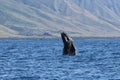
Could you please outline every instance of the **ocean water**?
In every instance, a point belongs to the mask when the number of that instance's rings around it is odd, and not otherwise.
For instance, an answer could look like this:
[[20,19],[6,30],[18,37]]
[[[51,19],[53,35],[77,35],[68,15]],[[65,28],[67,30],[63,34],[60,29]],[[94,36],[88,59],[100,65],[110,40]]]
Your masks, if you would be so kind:
[[75,39],[74,42],[76,46],[77,50],[77,55],[75,56],[68,56],[62,55],[62,51],[63,45],[62,41],[58,39],[44,40],[19,40],[5,39],[1,39],[0,42],[0,80],[120,80],[120,39]]

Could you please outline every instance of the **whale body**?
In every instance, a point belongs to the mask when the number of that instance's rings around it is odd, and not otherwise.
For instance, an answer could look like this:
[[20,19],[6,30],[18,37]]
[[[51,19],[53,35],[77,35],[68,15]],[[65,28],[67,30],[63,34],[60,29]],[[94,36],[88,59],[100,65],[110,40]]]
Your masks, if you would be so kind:
[[64,45],[63,50],[63,55],[72,55],[72,56],[76,55],[76,49],[73,43],[72,37],[71,39],[65,32],[62,32],[61,35],[62,40]]

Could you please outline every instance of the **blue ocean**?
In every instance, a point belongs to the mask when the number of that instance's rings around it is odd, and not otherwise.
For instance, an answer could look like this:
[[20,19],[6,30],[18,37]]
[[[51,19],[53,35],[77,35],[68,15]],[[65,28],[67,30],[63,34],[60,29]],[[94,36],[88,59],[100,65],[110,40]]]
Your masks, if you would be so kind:
[[63,44],[61,39],[13,39],[0,39],[0,80],[120,80],[120,39],[74,39],[74,42],[77,50],[77,54],[76,56],[72,56],[62,55]]

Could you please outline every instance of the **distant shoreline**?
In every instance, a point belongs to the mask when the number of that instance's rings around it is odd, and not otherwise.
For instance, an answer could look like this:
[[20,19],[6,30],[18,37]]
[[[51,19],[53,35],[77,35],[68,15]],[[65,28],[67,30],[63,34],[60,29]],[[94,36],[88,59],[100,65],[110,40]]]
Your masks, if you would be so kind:
[[[9,37],[7,38],[0,38],[0,40],[38,40],[51,39],[61,39],[61,37],[43,37],[45,38],[39,37],[23,37],[25,38],[17,37]],[[120,37],[71,37],[74,39],[120,39]]]

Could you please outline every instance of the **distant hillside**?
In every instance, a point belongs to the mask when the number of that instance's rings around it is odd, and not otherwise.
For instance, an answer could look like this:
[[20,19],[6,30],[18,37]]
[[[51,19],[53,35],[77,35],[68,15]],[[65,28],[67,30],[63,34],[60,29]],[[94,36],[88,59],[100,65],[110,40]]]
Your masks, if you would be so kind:
[[37,38],[50,37],[58,37],[60,36],[60,32],[63,32],[64,31],[68,33],[73,37],[120,37],[120,0],[0,0],[0,38],[11,38],[15,37],[24,38],[30,37],[29,38],[33,37]]

